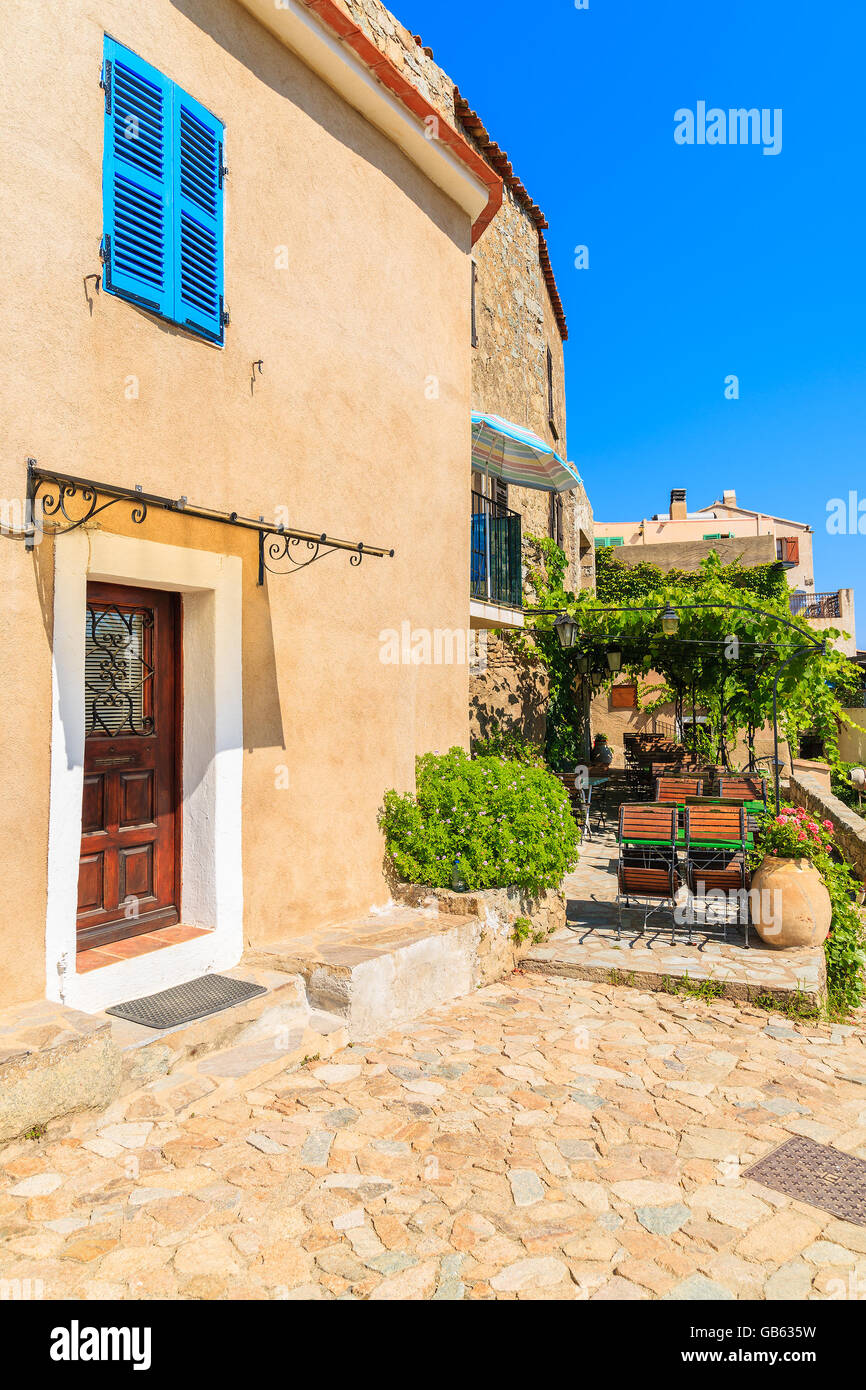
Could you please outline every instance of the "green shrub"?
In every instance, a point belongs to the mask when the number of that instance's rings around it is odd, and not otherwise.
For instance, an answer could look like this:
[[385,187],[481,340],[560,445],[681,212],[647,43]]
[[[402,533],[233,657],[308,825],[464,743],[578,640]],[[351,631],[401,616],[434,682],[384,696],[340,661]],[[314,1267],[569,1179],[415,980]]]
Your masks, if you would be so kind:
[[558,886],[578,860],[579,834],[566,792],[557,778],[543,769],[495,757],[469,758],[462,749],[454,748],[447,755],[427,754],[416,761],[416,795],[387,791],[379,818],[392,864],[401,880],[443,888],[451,888],[455,862],[459,859],[459,874],[469,890],[515,886],[533,897]]

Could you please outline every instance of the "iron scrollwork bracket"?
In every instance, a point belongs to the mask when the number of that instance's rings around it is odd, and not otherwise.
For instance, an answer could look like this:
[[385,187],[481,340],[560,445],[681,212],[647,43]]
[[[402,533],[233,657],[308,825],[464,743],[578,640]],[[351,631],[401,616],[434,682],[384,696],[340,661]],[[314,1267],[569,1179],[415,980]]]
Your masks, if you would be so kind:
[[297,573],[327,555],[343,550],[350,555],[350,564],[354,567],[360,566],[366,552],[362,541],[352,548],[346,545],[336,545],[324,534],[317,538],[278,528],[274,530],[260,530],[259,535],[259,586],[263,585],[265,572],[285,575]]
[[35,460],[28,459],[26,538],[26,549],[31,552],[42,534],[63,534],[79,528],[109,508],[120,503],[132,504],[131,521],[137,525],[144,522],[148,509],[146,500],[101,494],[98,486],[41,472],[36,468]]

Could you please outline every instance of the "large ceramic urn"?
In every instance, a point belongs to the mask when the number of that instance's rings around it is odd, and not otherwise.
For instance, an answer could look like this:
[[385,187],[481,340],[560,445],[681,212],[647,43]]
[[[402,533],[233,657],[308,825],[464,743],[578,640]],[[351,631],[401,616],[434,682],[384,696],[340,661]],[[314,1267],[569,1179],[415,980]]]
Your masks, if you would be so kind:
[[767,855],[752,877],[752,913],[753,923],[760,937],[767,945],[778,948],[815,947],[821,945],[829,934],[832,912],[829,894],[817,869],[810,860],[779,857]]

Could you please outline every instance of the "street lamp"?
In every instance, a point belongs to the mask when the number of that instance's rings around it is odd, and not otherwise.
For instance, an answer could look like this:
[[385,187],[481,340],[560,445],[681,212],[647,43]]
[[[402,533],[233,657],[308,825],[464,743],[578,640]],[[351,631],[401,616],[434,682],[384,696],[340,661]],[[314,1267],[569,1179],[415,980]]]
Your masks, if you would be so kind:
[[577,639],[578,627],[576,620],[567,613],[562,613],[557,619],[554,625],[555,630],[561,646],[565,650],[570,650],[574,648]]
[[576,668],[578,675],[583,676],[588,675],[590,668],[590,658],[588,653],[582,652],[576,659]]
[[661,615],[661,624],[663,633],[667,636],[672,636],[676,635],[679,625],[679,616],[669,601]]
[[622,667],[622,651],[618,646],[612,645],[607,648],[606,655],[606,660],[608,669],[611,673],[616,674],[620,672]]

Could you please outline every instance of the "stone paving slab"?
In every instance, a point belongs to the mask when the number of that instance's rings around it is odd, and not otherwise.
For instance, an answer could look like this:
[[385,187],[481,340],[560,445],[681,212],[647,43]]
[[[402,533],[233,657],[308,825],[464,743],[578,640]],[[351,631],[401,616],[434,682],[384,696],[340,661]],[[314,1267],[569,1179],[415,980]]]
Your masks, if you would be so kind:
[[747,946],[743,927],[730,923],[726,941],[721,924],[694,925],[689,945],[686,925],[677,926],[673,942],[670,912],[651,917],[642,931],[642,912],[626,911],[621,938],[617,940],[616,878],[617,845],[612,835],[604,835],[584,844],[579,870],[566,880],[565,888],[568,901],[568,925],[551,936],[544,944],[528,948],[523,963],[526,970],[587,980],[615,982],[621,980],[640,988],[665,991],[684,979],[696,986],[710,982],[728,997],[746,1001],[768,996],[781,1003],[796,998],[803,1007],[818,1009],[826,998],[826,967],[823,947],[779,951],[764,944],[750,927]]
[[254,1071],[190,1103],[195,1088],[218,1081],[200,1074],[160,1078],[115,1101],[106,1114],[56,1121],[45,1139],[0,1148],[0,1278],[40,1281],[44,1298],[231,1298],[419,1300],[845,1299],[861,1297],[866,1285],[866,1235],[862,1229],[748,1179],[747,1167],[798,1133],[866,1159],[866,1038],[861,1017],[848,1026],[802,1024],[721,998],[710,1002],[572,979],[516,973],[372,1042],[262,1078]]

